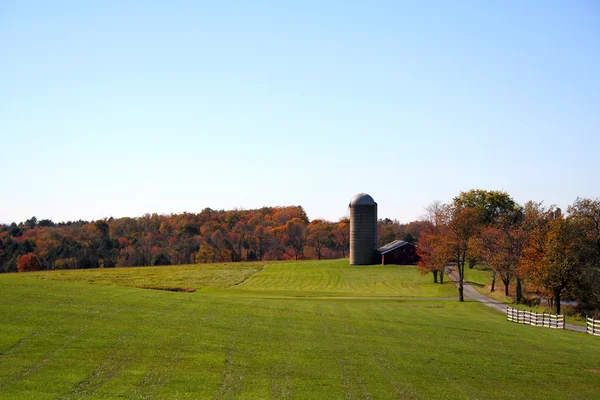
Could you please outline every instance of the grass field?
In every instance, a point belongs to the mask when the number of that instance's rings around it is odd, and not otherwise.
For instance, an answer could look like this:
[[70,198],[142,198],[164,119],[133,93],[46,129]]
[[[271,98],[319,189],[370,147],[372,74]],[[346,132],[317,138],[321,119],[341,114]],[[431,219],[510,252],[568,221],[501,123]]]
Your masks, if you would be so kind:
[[[600,338],[573,332],[537,328],[508,323],[502,315],[478,303],[443,300],[414,300],[457,295],[453,285],[434,285],[413,268],[347,266],[347,260],[315,262],[189,266],[72,271],[0,275],[0,398],[49,398],[157,398],[162,399],[203,398],[330,398],[485,399],[600,398]],[[197,292],[186,293],[141,289],[148,286],[195,288]]]

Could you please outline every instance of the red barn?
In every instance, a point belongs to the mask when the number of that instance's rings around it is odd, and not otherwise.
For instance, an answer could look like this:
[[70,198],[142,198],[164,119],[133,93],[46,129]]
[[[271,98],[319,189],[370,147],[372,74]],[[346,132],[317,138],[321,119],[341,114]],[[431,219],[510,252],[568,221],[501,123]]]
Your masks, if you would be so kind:
[[379,260],[381,264],[390,264],[405,265],[416,264],[419,258],[416,252],[416,245],[404,241],[396,240],[377,249],[378,262]]

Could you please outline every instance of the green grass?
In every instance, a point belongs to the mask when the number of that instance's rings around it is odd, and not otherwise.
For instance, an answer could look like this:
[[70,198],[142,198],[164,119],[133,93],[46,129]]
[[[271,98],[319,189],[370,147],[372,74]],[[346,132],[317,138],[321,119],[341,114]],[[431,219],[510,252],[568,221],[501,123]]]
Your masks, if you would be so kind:
[[283,262],[208,264],[167,267],[147,267],[56,271],[29,273],[28,276],[48,280],[60,280],[143,288],[160,286],[166,288],[191,288],[213,293],[220,293],[223,288],[229,288],[228,295],[250,295],[285,297],[413,297],[417,298],[454,297],[458,294],[452,284],[433,285],[431,276],[424,276],[417,273],[414,267],[381,266],[349,267],[347,258],[340,260]]
[[[550,307],[539,306],[535,307],[522,304],[513,304],[514,300],[514,288],[515,282],[511,281],[510,288],[512,294],[507,297],[504,293],[504,285],[498,275],[496,282],[495,292],[490,293],[491,283],[491,272],[485,267],[477,266],[472,269],[465,268],[465,281],[469,282],[479,292],[506,304],[508,304],[515,308],[537,312],[555,313]],[[582,326],[586,326],[585,317],[576,315],[572,306],[563,305],[561,312],[566,313],[565,318],[566,322],[572,324]]]
[[[489,270],[485,269],[481,269],[476,266],[472,269],[465,267],[465,281],[471,283],[475,287],[482,287],[491,284],[491,274]],[[499,285],[503,288],[501,280],[498,277],[497,281],[497,285]]]
[[[379,267],[347,267],[345,261],[287,263],[251,264],[168,267],[0,275],[0,398],[38,399],[123,398],[195,399],[200,398],[330,398],[485,399],[600,398],[600,338],[573,332],[537,328],[508,323],[502,315],[475,302],[404,300],[410,298],[455,295],[452,285],[434,285],[413,268]],[[149,285],[196,287],[196,293],[181,293],[135,288]]]
[[206,287],[229,287],[243,281],[263,269],[264,264],[258,263],[232,263],[224,264],[186,265],[170,267],[144,267],[77,270],[62,270],[28,273],[28,276],[48,280],[55,280],[81,282],[143,288],[157,286],[172,288],[189,287],[193,288]]

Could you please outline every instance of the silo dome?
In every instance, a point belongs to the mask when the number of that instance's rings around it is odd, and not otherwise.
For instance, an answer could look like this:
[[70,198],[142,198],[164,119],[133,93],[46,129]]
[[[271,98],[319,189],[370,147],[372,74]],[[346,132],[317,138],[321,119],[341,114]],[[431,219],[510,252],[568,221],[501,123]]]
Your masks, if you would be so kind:
[[359,193],[352,198],[349,205],[351,207],[353,206],[364,205],[372,206],[377,205],[376,204],[373,198],[369,195],[365,193]]
[[365,193],[359,193],[352,198],[349,205],[350,209],[350,265],[369,265],[374,263],[376,254],[377,242],[377,204],[371,196]]

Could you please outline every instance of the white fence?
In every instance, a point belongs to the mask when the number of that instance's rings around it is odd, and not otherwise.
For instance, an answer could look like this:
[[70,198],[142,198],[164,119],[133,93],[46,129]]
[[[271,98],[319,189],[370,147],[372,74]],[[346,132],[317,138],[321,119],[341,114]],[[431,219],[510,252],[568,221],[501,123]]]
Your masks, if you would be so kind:
[[[565,319],[564,315],[557,315],[545,313],[539,313],[517,309],[507,306],[507,320],[513,322],[522,324],[552,328],[557,329],[565,329]],[[597,334],[600,335],[600,323],[598,323]]]
[[591,335],[600,336],[600,320],[597,320],[593,318],[586,318],[586,333]]

